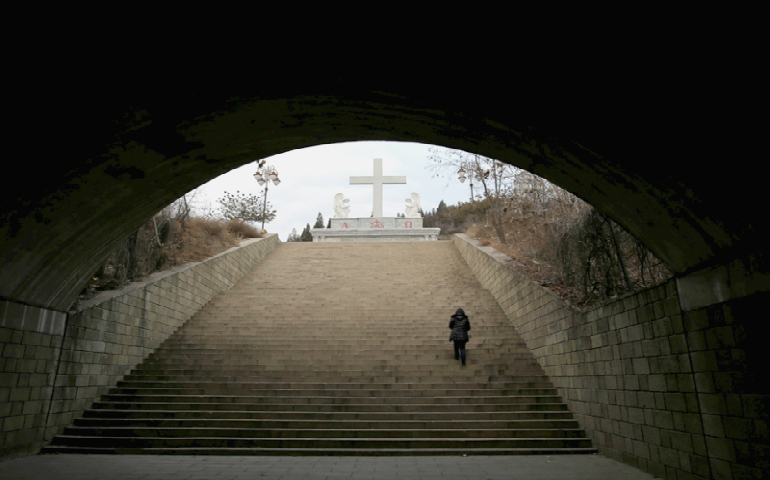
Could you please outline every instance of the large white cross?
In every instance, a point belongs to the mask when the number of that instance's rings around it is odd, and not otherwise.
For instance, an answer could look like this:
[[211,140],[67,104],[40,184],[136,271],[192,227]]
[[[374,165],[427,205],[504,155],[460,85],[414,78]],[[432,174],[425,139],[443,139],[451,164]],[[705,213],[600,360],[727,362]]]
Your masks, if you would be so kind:
[[406,184],[406,176],[383,176],[382,171],[382,159],[374,159],[374,172],[373,176],[350,176],[350,185],[361,184],[369,184],[373,185],[373,217],[382,217],[382,212],[383,184]]

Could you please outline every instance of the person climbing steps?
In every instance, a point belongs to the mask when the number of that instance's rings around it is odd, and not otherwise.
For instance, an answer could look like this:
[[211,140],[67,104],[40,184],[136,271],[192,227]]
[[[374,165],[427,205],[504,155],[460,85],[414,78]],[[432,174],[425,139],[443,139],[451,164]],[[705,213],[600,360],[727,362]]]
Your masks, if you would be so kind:
[[466,363],[466,344],[469,340],[468,332],[471,328],[469,319],[462,308],[458,308],[450,320],[449,327],[452,331],[450,335],[450,341],[454,341],[454,347],[455,359],[461,359],[463,367]]

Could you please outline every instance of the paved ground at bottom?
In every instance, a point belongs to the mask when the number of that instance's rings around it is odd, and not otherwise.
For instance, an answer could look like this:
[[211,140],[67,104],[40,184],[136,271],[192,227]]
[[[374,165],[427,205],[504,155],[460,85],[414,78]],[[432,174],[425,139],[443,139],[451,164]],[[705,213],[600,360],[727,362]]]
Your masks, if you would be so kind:
[[29,456],[0,463],[0,479],[5,480],[195,480],[199,479],[232,480],[255,480],[300,479],[317,480],[334,479],[465,480],[481,479],[486,480],[649,480],[656,477],[617,461],[598,455],[547,456],[543,455],[495,456],[342,457],[324,456],[186,456],[53,454]]

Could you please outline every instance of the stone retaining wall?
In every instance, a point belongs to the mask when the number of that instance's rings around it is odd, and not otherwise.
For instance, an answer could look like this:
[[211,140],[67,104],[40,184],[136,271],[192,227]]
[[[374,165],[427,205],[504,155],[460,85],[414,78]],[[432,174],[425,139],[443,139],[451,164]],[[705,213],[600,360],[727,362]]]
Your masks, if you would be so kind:
[[130,285],[118,291],[105,292],[82,305],[77,312],[57,312],[0,300],[0,448],[0,460],[36,451],[113,386],[218,293],[228,290],[247,273],[281,241],[275,233],[266,238],[249,240],[234,248],[201,262],[188,264],[150,276],[148,280]]
[[490,290],[598,449],[603,454],[667,479],[759,478],[770,469],[770,437],[768,433],[769,389],[760,379],[763,359],[746,357],[746,351],[756,356],[763,350],[758,343],[760,323],[753,316],[767,308],[767,293],[760,293],[703,308],[682,312],[675,280],[617,299],[613,303],[585,312],[575,311],[546,289],[520,275],[506,264],[510,258],[461,234],[453,237],[456,245],[484,287]]

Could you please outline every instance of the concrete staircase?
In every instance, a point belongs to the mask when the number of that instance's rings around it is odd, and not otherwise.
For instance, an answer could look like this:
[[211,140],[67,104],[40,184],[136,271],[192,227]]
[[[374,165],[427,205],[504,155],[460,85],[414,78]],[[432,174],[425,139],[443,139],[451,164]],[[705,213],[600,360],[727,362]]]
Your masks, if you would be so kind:
[[[452,242],[391,243],[283,243],[234,288],[211,301],[144,362],[51,443],[42,453],[256,454],[361,455],[592,453],[596,452],[490,293],[482,288]],[[465,310],[471,321],[467,366],[454,359],[448,322],[458,306]]]

